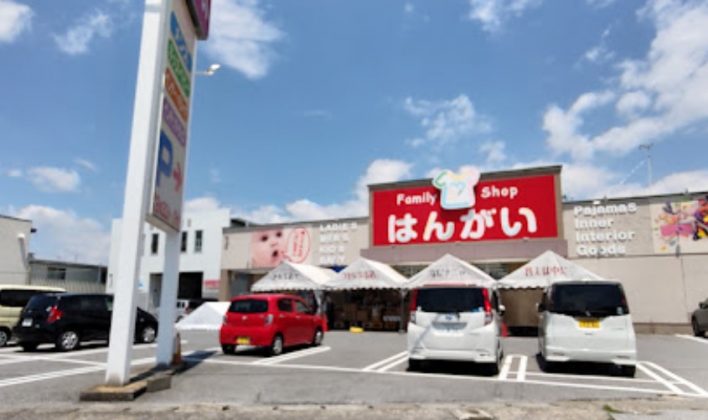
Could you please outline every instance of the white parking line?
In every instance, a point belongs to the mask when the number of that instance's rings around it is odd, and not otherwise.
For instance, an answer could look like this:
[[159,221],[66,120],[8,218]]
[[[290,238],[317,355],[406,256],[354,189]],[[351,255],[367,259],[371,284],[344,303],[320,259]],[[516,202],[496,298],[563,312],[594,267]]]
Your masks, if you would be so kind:
[[[476,382],[499,381],[498,378],[467,376],[443,374],[391,371],[381,372],[364,371],[359,369],[327,366],[278,364],[276,365],[260,365],[272,368],[290,369],[313,370],[360,374],[371,373],[376,373],[385,375],[408,376],[414,376],[420,378],[432,378],[456,380],[464,380]],[[525,380],[524,384],[535,384],[553,387],[568,388],[591,389],[607,391],[621,391],[637,393],[660,395],[668,395],[673,393],[663,389],[636,388],[632,387],[599,385],[576,383],[554,382],[534,380]],[[216,359],[206,359],[201,361],[208,364],[217,364],[247,366],[254,366],[254,363],[234,360]],[[682,396],[702,398],[702,396],[694,394],[680,393]],[[507,380],[504,382],[517,383],[517,380]]]
[[378,372],[385,372],[394,367],[408,360],[408,356],[409,355],[405,354],[403,356],[386,365],[375,370]]
[[658,365],[652,362],[647,361],[643,362],[643,364],[651,367],[656,370],[660,372],[681,384],[689,388],[696,393],[705,397],[708,397],[708,391],[704,390],[693,383]]
[[367,366],[362,369],[364,371],[370,371],[375,370],[381,366],[395,359],[398,359],[404,356],[408,357],[407,356],[408,352],[407,351],[403,351],[387,358],[379,361]]
[[37,361],[50,361],[60,363],[69,363],[89,365],[104,365],[104,363],[66,358],[61,358],[41,356],[10,355],[2,355],[0,357],[4,357],[9,359],[0,361],[0,365],[3,365],[19,363]]
[[504,359],[500,373],[498,377],[498,380],[507,380],[515,355],[507,355]]
[[331,350],[331,348],[326,346],[322,346],[324,347],[319,347],[296,351],[291,353],[287,353],[282,355],[263,359],[253,362],[250,364],[261,365],[273,365],[281,362],[312,355],[317,354]]
[[671,382],[666,380],[656,373],[651,370],[652,369],[647,368],[643,362],[638,362],[636,365],[638,369],[642,370],[646,374],[665,386],[675,394],[683,394],[683,392],[675,385]]
[[541,372],[527,372],[526,376],[536,377],[557,378],[567,378],[581,380],[590,380],[623,382],[640,383],[649,383],[654,384],[658,382],[653,379],[641,379],[624,377],[624,378],[619,377],[591,375],[573,374],[556,374]]
[[526,372],[527,368],[528,358],[527,356],[520,356],[519,369],[517,373],[516,380],[519,382],[524,382],[526,377]]
[[[105,366],[87,366],[89,367],[78,368],[66,370],[62,370],[53,372],[37,374],[11,378],[0,380],[0,387],[5,387],[13,385],[17,385],[46,380],[89,373],[97,372],[105,369]],[[139,359],[132,361],[131,365],[135,366],[143,364],[151,363],[155,361],[154,357]]]
[[675,334],[676,337],[693,341],[703,344],[708,344],[708,339],[693,336],[682,334]]

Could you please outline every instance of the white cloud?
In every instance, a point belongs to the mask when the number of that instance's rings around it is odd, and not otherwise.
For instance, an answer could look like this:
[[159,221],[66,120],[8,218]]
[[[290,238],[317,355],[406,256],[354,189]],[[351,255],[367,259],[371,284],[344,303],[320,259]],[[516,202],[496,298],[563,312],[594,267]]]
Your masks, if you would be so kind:
[[81,179],[79,175],[75,170],[52,167],[35,167],[27,170],[27,179],[37,188],[42,191],[49,192],[74,192],[78,191],[80,185]]
[[607,40],[612,30],[608,28],[603,31],[599,43],[595,46],[586,51],[583,57],[587,61],[595,64],[599,64],[607,62],[614,58],[615,53],[608,48],[607,44]]
[[646,110],[651,103],[651,99],[644,91],[632,91],[622,95],[622,97],[616,102],[616,109],[619,114],[628,118],[634,118],[641,112]]
[[415,7],[412,3],[408,2],[407,1],[404,5],[404,13],[409,15],[414,13],[415,11]]
[[521,16],[524,12],[530,8],[536,7],[541,4],[542,0],[469,0],[470,9],[467,16],[470,20],[479,22],[484,30],[488,32],[495,32],[500,30],[504,23],[511,18]]
[[[640,144],[662,140],[693,124],[708,121],[708,60],[708,3],[695,1],[682,2],[674,0],[652,0],[639,13],[640,18],[651,20],[656,28],[656,34],[644,59],[638,60],[624,60],[619,65],[618,81],[613,88],[615,96],[621,99],[616,105],[616,112],[624,119],[622,124],[610,127],[593,136],[581,132],[582,121],[578,113],[562,110],[555,105],[551,106],[544,117],[544,129],[550,133],[547,142],[555,153],[568,153],[576,157],[588,157],[597,152],[624,155],[637,148]],[[579,140],[581,152],[575,151],[571,144]]]
[[97,166],[92,162],[88,160],[80,158],[77,158],[73,160],[76,164],[92,172],[97,172],[98,170]]
[[24,4],[18,3],[12,0],[0,0],[0,43],[10,43],[16,40],[19,35],[23,32],[30,29],[31,25],[31,21],[34,13],[30,7]]
[[70,55],[78,55],[87,53],[89,50],[89,45],[96,36],[107,38],[112,34],[113,28],[113,22],[110,16],[101,11],[97,10],[92,13],[82,16],[79,20],[62,35],[53,35],[54,40],[58,48],[63,52]]
[[507,157],[505,151],[506,144],[502,141],[489,141],[480,145],[479,149],[480,153],[486,154],[485,163],[492,166],[500,163],[505,161]]
[[421,126],[425,131],[424,136],[408,140],[408,144],[414,147],[418,147],[428,143],[437,147],[441,147],[472,135],[491,131],[491,124],[488,117],[477,113],[471,100],[466,95],[462,94],[455,98],[448,100],[433,101],[425,100],[416,100],[410,97],[406,98],[404,102],[404,109],[411,115],[418,118]]
[[281,39],[284,35],[280,29],[272,23],[265,20],[263,9],[259,5],[259,0],[220,0],[214,2],[212,6],[212,19],[209,39],[205,44],[205,50],[212,57],[225,65],[243,73],[248,79],[258,79],[266,75],[275,57],[272,44]]
[[6,174],[7,176],[13,178],[19,178],[23,177],[23,171],[19,169],[11,169],[6,172]]
[[32,220],[33,227],[37,228],[37,233],[33,235],[30,244],[31,249],[38,257],[59,260],[106,264],[110,245],[110,233],[102,224],[95,220],[88,218],[81,218],[72,211],[37,205],[31,205],[21,209],[13,214],[17,217]]
[[543,128],[548,134],[546,142],[553,152],[557,155],[568,152],[574,159],[587,159],[592,157],[593,151],[589,138],[578,131],[583,122],[582,114],[598,107],[605,105],[614,99],[614,94],[609,91],[602,92],[591,92],[585,93],[578,97],[571,107],[566,112],[554,104],[544,113]]
[[215,198],[209,196],[205,196],[192,199],[185,201],[184,208],[186,212],[199,212],[216,210],[222,207],[221,203]]
[[603,8],[608,6],[614,3],[617,0],[586,0],[587,4],[588,4],[592,7],[599,8]]
[[255,223],[279,223],[291,221],[298,221],[332,219],[347,217],[360,217],[368,215],[368,185],[380,183],[393,182],[412,177],[412,165],[403,161],[387,159],[379,159],[372,162],[367,168],[366,172],[360,176],[355,185],[352,192],[353,197],[340,203],[320,204],[304,198],[288,203],[283,207],[272,205],[265,205],[254,209],[232,208],[232,214]]
[[708,191],[708,170],[693,170],[691,171],[686,171],[669,174],[655,182],[650,187],[635,183],[623,185],[613,188],[609,191],[609,196],[614,196],[619,197],[641,195],[653,195],[673,193],[688,191],[693,192]]

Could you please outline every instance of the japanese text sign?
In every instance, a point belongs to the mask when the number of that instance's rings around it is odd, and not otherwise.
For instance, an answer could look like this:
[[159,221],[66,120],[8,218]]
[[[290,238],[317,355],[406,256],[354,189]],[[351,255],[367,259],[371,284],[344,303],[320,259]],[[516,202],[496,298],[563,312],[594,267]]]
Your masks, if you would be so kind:
[[150,209],[149,220],[161,227],[179,231],[181,227],[181,221],[189,121],[189,109],[196,38],[188,10],[184,0],[174,0],[168,17],[165,50],[164,86],[160,128],[156,152],[152,201]]
[[469,208],[445,209],[441,206],[441,190],[434,186],[407,187],[396,189],[373,190],[371,194],[372,204],[372,242],[374,246],[459,242],[472,242],[490,240],[519,240],[525,238],[558,238],[558,209],[559,203],[554,175],[534,175],[511,178],[479,181],[474,188],[473,206]]

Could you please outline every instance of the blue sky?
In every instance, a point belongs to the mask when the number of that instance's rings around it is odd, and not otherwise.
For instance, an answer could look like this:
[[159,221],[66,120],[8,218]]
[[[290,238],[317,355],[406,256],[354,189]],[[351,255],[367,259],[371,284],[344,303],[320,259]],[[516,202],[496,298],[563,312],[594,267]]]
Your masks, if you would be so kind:
[[[366,184],[425,177],[439,168],[462,170],[471,164],[488,171],[563,162],[563,192],[574,199],[708,189],[708,172],[705,161],[708,126],[708,4],[700,1],[657,0],[639,1],[600,0],[314,1],[213,0],[211,38],[199,44],[198,68],[219,62],[221,69],[212,76],[196,78],[186,193],[187,207],[193,210],[230,207],[233,214],[260,222],[272,222],[366,215]],[[94,262],[107,260],[111,219],[121,216],[143,5],[139,0],[52,1],[0,0],[0,83],[3,92],[0,108],[0,213],[32,219],[37,229],[30,247],[40,257]],[[638,145],[652,143],[654,183],[648,186],[645,155]]]

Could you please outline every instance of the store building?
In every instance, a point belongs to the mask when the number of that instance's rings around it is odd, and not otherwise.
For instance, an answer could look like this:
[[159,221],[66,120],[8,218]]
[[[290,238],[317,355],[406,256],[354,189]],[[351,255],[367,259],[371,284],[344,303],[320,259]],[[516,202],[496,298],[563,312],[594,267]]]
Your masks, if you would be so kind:
[[629,301],[633,319],[641,331],[674,331],[681,325],[687,333],[691,313],[708,295],[708,193],[684,193],[645,197],[636,197],[570,202],[564,205],[563,215],[569,259],[604,277],[622,282]]
[[[219,210],[186,213],[182,219],[181,243],[180,247],[178,299],[194,299],[217,298],[219,289],[221,265],[223,233],[224,229],[246,223],[238,219],[232,219],[228,209],[217,209]],[[146,223],[144,229],[144,245],[140,264],[138,305],[149,311],[156,313],[159,307],[162,284],[162,274],[164,266],[165,234],[160,230]],[[117,219],[112,223],[111,247],[106,288],[108,293],[112,293],[114,286],[113,282],[117,268],[121,221]]]
[[369,227],[368,218],[348,218],[344,219],[282,224],[241,226],[231,227],[224,230],[223,256],[221,260],[221,287],[219,295],[223,301],[233,296],[249,292],[253,284],[284,260],[300,264],[308,264],[331,268],[338,271],[358,258],[362,249],[369,245]]
[[442,173],[435,178],[375,185],[370,185],[370,218],[347,219],[276,225],[228,228],[224,232],[220,299],[250,291],[250,286],[283,259],[341,270],[360,256],[388,264],[408,278],[446,254],[452,254],[479,267],[496,279],[500,279],[549,249],[606,278],[619,280],[624,286],[638,331],[688,331],[689,315],[708,294],[708,199],[705,193],[679,194],[563,203],[560,179],[561,165],[520,170],[461,175]]

